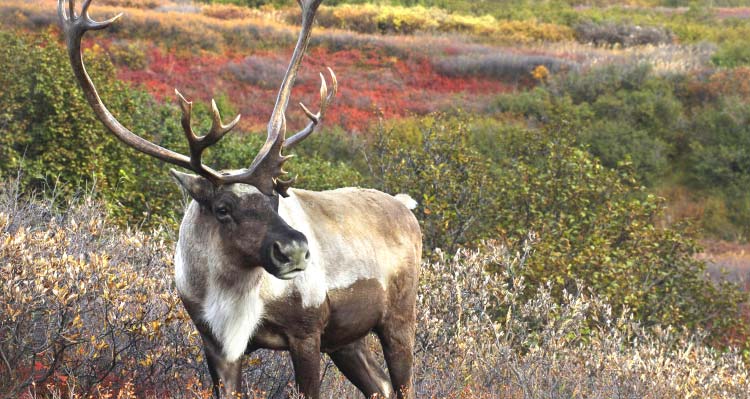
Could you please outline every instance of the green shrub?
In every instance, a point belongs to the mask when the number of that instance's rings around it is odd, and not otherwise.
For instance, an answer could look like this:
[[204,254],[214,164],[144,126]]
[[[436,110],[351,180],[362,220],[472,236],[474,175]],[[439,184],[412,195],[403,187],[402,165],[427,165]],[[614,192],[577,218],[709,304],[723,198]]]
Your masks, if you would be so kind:
[[[575,135],[564,124],[523,134],[527,137],[517,137],[502,142],[510,146],[511,156],[500,164],[493,181],[500,189],[496,195],[499,223],[512,243],[522,241],[529,230],[539,234],[536,252],[527,262],[524,273],[533,285],[543,284],[549,281],[566,284],[581,281],[615,305],[632,309],[639,319],[648,324],[676,324],[697,327],[715,326],[718,338],[724,329],[739,323],[738,305],[744,298],[740,291],[731,285],[717,287],[705,277],[705,265],[692,259],[696,249],[690,231],[678,226],[666,229],[657,228],[654,224],[663,209],[662,200],[649,194],[637,182],[629,165],[621,165],[618,171],[607,168],[575,144]],[[719,317],[722,309],[732,309]],[[707,318],[717,317],[707,324]]]
[[[0,78],[0,173],[6,176],[22,172],[22,185],[26,191],[40,190],[54,184],[58,195],[65,199],[90,188],[103,199],[110,214],[121,223],[147,223],[155,225],[165,221],[172,223],[181,210],[180,192],[167,173],[170,166],[125,146],[102,126],[85,100],[73,75],[66,53],[51,34],[28,36],[0,31],[0,38],[5,44],[0,51],[0,67],[4,71]],[[114,78],[115,72],[108,58],[99,47],[95,46],[86,55],[86,64],[103,100],[121,122],[146,139],[184,154],[188,153],[180,122],[180,113],[174,105],[161,105],[145,92],[133,89]],[[360,182],[360,177],[353,168],[324,155],[291,160],[288,164],[289,169],[300,174],[299,186],[314,189],[331,188]],[[205,163],[223,168],[237,168],[249,166],[266,135],[234,133],[207,152]],[[210,120],[209,105],[195,102],[193,117],[195,131],[201,134],[209,130]],[[217,96],[217,103],[225,118],[237,112],[226,96]]]
[[[49,183],[56,183],[58,194],[68,197],[94,184],[111,211],[121,220],[142,221],[152,215],[171,216],[174,206],[169,204],[177,198],[163,165],[124,146],[109,133],[96,118],[83,96],[73,75],[66,53],[51,35],[26,36],[4,32],[0,36],[5,44],[1,50],[0,67],[4,72],[0,77],[0,143],[0,171],[6,175],[22,170],[24,186],[30,189],[42,189]],[[151,97],[108,77],[114,76],[114,71],[105,54],[96,46],[86,54],[87,67],[96,82],[101,95],[121,122],[149,140],[161,143],[172,141],[181,135],[173,110],[155,103]]]
[[687,182],[693,188],[719,198],[725,203],[727,218],[735,227],[730,229],[723,223],[717,223],[715,212],[711,213],[703,225],[711,232],[723,238],[746,240],[750,235],[750,194],[748,190],[750,183],[750,104],[737,98],[730,97],[713,106],[704,107],[696,116],[689,129],[690,135],[690,152],[687,156]]
[[482,193],[491,183],[487,174],[489,166],[469,144],[466,121],[437,115],[386,130],[381,125],[376,133],[374,141],[367,154],[372,182],[375,187],[390,193],[408,192],[419,204],[415,211],[423,231],[423,241],[427,254],[438,247],[450,254],[461,246],[475,243],[482,238],[489,237],[491,223],[486,222],[492,217],[482,213],[490,211],[491,198]]
[[115,64],[122,65],[134,70],[144,69],[148,64],[148,59],[143,42],[135,41],[119,40],[121,41],[114,41],[109,48],[109,54]]
[[637,90],[645,84],[652,76],[652,67],[645,63],[629,64],[612,64],[599,68],[594,68],[584,71],[573,71],[563,78],[551,81],[550,90],[555,96],[570,96],[575,104],[584,102],[592,103],[602,95],[615,93],[620,90]]
[[[422,226],[427,249],[441,247],[447,252],[459,246],[478,245],[481,238],[501,237],[516,251],[524,245],[529,230],[539,237],[521,272],[532,289],[549,283],[572,292],[580,281],[619,309],[628,308],[646,325],[667,324],[710,329],[715,340],[731,329],[741,327],[739,305],[746,297],[734,284],[724,283],[716,285],[707,279],[704,264],[693,259],[697,248],[692,230],[683,225],[660,229],[653,224],[663,212],[663,200],[648,193],[637,180],[631,164],[620,163],[616,169],[605,167],[580,144],[577,130],[565,121],[565,108],[552,108],[547,127],[531,130],[511,126],[496,130],[485,120],[476,128],[473,120],[460,117],[431,117],[394,128],[394,132],[381,138],[370,151],[375,164],[372,176],[376,185],[390,192],[406,191],[421,203],[416,212]],[[471,143],[492,143],[476,149],[472,148]],[[472,132],[481,132],[481,139],[471,139]]]
[[647,64],[623,65],[613,65],[584,72],[574,71],[568,74],[555,76],[548,84],[525,93],[500,95],[491,106],[493,110],[523,117],[535,124],[547,124],[562,118],[576,133],[577,142],[584,145],[608,167],[613,168],[625,160],[631,162],[640,181],[652,185],[669,172],[668,166],[681,148],[686,147],[683,131],[685,122],[684,107],[675,94],[679,86],[671,80],[655,76]]
[[711,60],[714,65],[721,67],[733,68],[739,66],[750,65],[750,48],[746,39],[726,43],[720,47],[718,51],[712,56]]
[[636,172],[644,183],[650,183],[665,173],[669,164],[670,145],[659,137],[653,135],[651,131],[635,127],[624,118],[612,120],[599,119],[588,129],[581,133],[581,141],[587,144],[590,152],[601,160],[603,164],[609,167],[615,167],[623,161],[629,161]]

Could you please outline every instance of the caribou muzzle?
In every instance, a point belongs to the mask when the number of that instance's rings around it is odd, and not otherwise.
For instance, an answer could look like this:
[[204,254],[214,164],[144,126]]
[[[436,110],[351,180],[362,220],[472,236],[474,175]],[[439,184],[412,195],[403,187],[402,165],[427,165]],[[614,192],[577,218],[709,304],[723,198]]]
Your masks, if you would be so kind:
[[303,234],[295,230],[292,230],[285,233],[283,238],[279,237],[269,240],[269,244],[264,246],[264,251],[267,257],[266,270],[271,274],[278,278],[286,280],[294,278],[299,274],[306,269],[308,260],[310,256],[307,239]]

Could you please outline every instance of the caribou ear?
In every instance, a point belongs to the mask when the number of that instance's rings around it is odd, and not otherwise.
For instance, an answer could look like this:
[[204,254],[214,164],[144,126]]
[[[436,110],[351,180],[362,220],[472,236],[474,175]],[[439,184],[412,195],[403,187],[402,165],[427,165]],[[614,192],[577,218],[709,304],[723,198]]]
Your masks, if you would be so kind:
[[214,185],[206,178],[196,175],[183,173],[173,169],[169,169],[171,174],[179,184],[193,199],[202,204],[208,204],[214,193]]

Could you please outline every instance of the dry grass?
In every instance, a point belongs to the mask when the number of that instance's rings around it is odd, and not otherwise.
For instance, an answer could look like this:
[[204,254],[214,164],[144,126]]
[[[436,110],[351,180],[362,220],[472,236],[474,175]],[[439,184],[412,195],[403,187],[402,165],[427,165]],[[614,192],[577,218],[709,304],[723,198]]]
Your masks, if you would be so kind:
[[529,47],[524,50],[530,53],[542,54],[567,60],[585,68],[614,64],[651,64],[655,73],[660,74],[686,73],[704,70],[711,67],[710,58],[717,49],[715,45],[704,43],[695,45],[687,44],[670,44],[637,46],[626,48],[604,48],[591,45],[572,42],[565,42],[553,45],[545,44]]
[[697,257],[707,262],[709,272],[717,278],[726,273],[730,278],[743,283],[747,289],[750,289],[750,244],[740,244],[735,242],[731,242],[714,240],[707,240],[703,242],[705,250],[701,253]]
[[[205,397],[206,374],[196,334],[175,296],[171,274],[171,245],[168,232],[149,233],[111,228],[94,202],[85,198],[60,210],[52,207],[50,202],[21,199],[11,182],[0,187],[0,274],[6,283],[0,288],[0,348],[4,360],[0,367],[0,390],[7,397],[159,397],[168,391],[170,397]],[[450,259],[446,257],[423,264],[418,306],[419,312],[415,370],[416,397],[479,398],[743,398],[750,389],[750,373],[737,352],[719,353],[705,346],[700,336],[664,326],[648,329],[633,321],[627,311],[615,314],[605,302],[586,293],[569,294],[559,303],[552,299],[550,285],[524,300],[524,281],[517,276],[533,246],[533,235],[525,253],[511,255],[500,245],[488,243],[483,251],[461,251]],[[291,365],[285,352],[260,351],[246,360],[245,382],[254,397],[293,397]],[[355,390],[323,356],[323,390],[325,398],[358,397]]]

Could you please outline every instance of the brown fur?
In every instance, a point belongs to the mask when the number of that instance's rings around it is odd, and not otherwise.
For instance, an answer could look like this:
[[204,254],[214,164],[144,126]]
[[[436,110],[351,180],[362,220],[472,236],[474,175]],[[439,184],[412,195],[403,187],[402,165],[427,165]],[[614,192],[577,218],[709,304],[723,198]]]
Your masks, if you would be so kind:
[[[415,304],[421,248],[421,233],[415,217],[403,204],[389,195],[374,190],[341,189],[324,192],[292,190],[292,196],[309,222],[286,220],[292,228],[302,230],[315,245],[310,250],[325,267],[327,277],[344,281],[352,276],[373,275],[368,278],[357,277],[345,286],[328,289],[323,302],[315,306],[304,306],[301,292],[294,289],[284,296],[267,299],[262,319],[247,345],[246,354],[258,349],[288,350],[291,355],[298,387],[309,398],[319,398],[319,353],[327,353],[346,376],[368,397],[374,394],[386,395],[394,393],[400,398],[413,398],[411,374],[415,327]],[[202,297],[192,299],[186,296],[182,299],[205,342],[209,367],[216,386],[223,384],[224,389],[216,389],[217,395],[239,391],[239,361],[230,362],[222,359],[221,341],[213,336],[210,326],[203,319]],[[227,292],[246,289],[234,283],[242,273],[254,273],[241,259],[233,266],[233,256],[226,256],[230,264],[224,265],[220,286]],[[381,343],[389,370],[389,379],[377,363],[364,342],[370,332],[376,333]],[[204,240],[205,231],[221,227],[212,227],[210,213],[199,212],[200,220],[191,221],[198,231],[197,236]],[[192,235],[181,236],[182,244],[191,249]],[[205,294],[206,288],[197,287],[192,292]],[[376,276],[388,276],[385,282]],[[261,279],[274,277],[265,274]],[[201,269],[197,264],[189,267]]]

